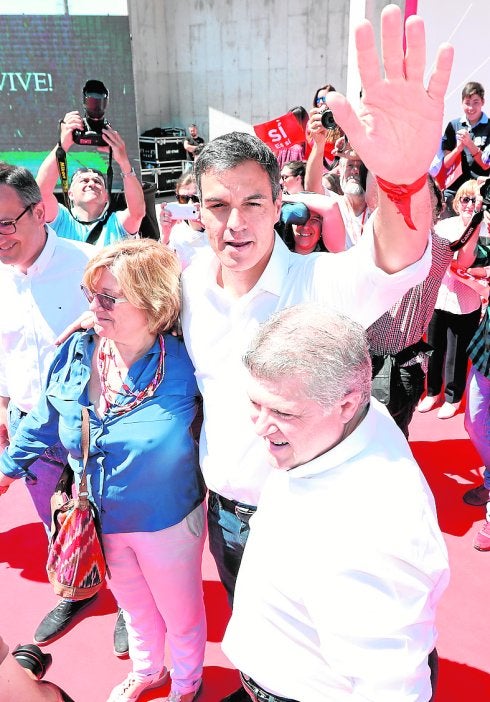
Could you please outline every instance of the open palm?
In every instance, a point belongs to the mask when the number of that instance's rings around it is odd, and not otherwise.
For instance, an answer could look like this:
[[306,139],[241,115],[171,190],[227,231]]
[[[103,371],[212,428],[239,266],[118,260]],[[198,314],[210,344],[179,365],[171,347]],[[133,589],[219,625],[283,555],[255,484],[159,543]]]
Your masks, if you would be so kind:
[[426,89],[423,80],[426,60],[424,23],[420,17],[410,17],[406,24],[406,49],[404,53],[401,14],[397,6],[389,5],[381,13],[381,36],[384,77],[381,73],[372,25],[365,20],[356,30],[356,49],[363,94],[357,114],[346,98],[337,93],[328,93],[328,102],[338,123],[346,133],[351,143],[369,170],[379,177],[392,183],[411,183],[427,171],[440,143],[445,95],[452,65],[453,49],[448,44],[439,46],[435,67]]

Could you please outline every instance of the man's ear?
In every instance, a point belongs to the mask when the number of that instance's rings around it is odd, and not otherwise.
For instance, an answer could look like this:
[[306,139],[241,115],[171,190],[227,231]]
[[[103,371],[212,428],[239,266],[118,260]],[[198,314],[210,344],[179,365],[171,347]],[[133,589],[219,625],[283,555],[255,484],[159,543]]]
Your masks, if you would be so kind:
[[361,405],[362,399],[362,393],[359,391],[351,391],[341,400],[340,405],[340,413],[341,421],[346,424],[355,416]]
[[275,223],[279,222],[281,213],[282,199],[282,189],[278,197],[275,201],[274,203],[276,210]]
[[40,224],[44,224],[46,220],[45,217],[45,208],[44,203],[41,201],[37,203],[32,207],[32,213],[33,215],[37,220]]

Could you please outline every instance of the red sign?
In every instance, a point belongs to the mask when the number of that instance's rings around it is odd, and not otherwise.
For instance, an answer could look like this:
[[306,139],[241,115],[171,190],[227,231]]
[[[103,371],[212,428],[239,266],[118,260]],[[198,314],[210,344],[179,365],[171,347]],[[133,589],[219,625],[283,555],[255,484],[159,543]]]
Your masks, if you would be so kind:
[[253,127],[256,135],[272,149],[276,153],[295,144],[301,143],[305,141],[305,134],[300,124],[292,113],[286,113],[286,114],[273,120]]

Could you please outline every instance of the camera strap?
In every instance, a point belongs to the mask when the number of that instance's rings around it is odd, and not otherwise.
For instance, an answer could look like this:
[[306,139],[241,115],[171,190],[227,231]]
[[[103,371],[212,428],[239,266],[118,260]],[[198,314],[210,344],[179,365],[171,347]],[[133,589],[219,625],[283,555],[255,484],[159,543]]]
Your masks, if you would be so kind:
[[462,248],[469,240],[473,236],[475,229],[479,226],[483,219],[484,214],[482,209],[474,214],[470,222],[464,231],[461,237],[456,241],[450,244],[450,250],[454,252]]

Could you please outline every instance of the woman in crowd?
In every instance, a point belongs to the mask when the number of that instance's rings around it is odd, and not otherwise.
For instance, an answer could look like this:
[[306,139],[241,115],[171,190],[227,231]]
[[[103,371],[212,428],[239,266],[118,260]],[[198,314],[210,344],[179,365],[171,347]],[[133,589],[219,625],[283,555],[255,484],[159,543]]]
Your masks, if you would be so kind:
[[187,267],[196,253],[204,248],[208,248],[209,244],[204,227],[199,217],[200,213],[200,207],[195,178],[192,171],[186,171],[178,180],[176,184],[176,199],[179,204],[191,204],[197,212],[197,219],[193,220],[175,219],[167,208],[165,203],[161,203],[160,214],[161,241],[177,254],[183,269]]
[[304,181],[306,165],[304,161],[290,161],[284,164],[281,169],[281,180],[284,193],[292,194],[304,192]]
[[87,473],[90,496],[100,512],[104,549],[111,575],[110,586],[125,616],[133,671],[111,693],[108,702],[134,702],[145,690],[163,685],[169,676],[164,664],[165,640],[167,636],[173,664],[172,683],[169,702],[192,702],[200,689],[206,634],[201,572],[201,560],[205,533],[204,492],[195,443],[190,430],[195,413],[198,393],[193,368],[182,341],[170,333],[179,313],[179,265],[173,253],[155,241],[139,240],[122,242],[102,249],[88,264],[83,277],[83,289],[94,317],[93,330],[75,333],[61,346],[50,370],[45,391],[36,409],[29,414],[0,462],[0,489],[21,475],[43,450],[60,440],[69,452],[69,461],[79,481],[81,472],[81,406],[88,407],[90,418],[90,440]]
[[[450,418],[457,412],[465,389],[468,363],[467,347],[479,324],[481,313],[481,299],[479,294],[463,282],[449,267],[440,287],[433,315],[428,328],[427,341],[434,350],[429,358],[427,378],[427,395],[419,404],[417,408],[419,412],[428,412],[438,405],[444,381],[444,404],[440,407],[437,417],[443,419]],[[437,234],[451,241],[459,239],[474,215],[480,188],[475,180],[469,180],[461,186],[454,197],[453,206],[458,216],[440,220],[435,228]]]
[[287,111],[294,116],[305,136],[301,142],[291,144],[288,146],[280,149],[276,154],[277,159],[280,167],[290,161],[303,161],[305,158],[307,144],[306,143],[306,133],[309,116],[307,110],[302,106],[296,106]]
[[284,202],[281,209],[280,221],[276,226],[276,230],[287,246],[292,251],[299,254],[304,255],[314,252],[326,251],[322,238],[322,230],[323,224],[322,217],[312,210],[312,212],[301,202]]
[[[330,170],[334,164],[335,160],[335,155],[334,150],[336,141],[343,133],[338,126],[334,129],[327,130],[327,137],[324,148],[323,159],[323,164],[326,169]],[[317,89],[314,95],[312,104],[314,109],[324,111],[327,107],[327,94],[335,90],[334,86],[330,84],[325,84]],[[308,147],[306,151],[306,157],[308,157],[312,147],[313,141],[308,130],[307,135]]]

